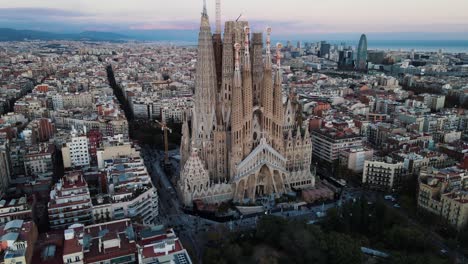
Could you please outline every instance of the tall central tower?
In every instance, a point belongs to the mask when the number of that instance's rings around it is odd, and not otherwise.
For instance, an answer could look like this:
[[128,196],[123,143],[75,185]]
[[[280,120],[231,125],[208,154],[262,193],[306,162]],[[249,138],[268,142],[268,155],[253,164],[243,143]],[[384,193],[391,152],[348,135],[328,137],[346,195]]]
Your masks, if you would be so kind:
[[201,156],[204,160],[209,172],[212,173],[215,166],[215,160],[212,156],[214,145],[212,132],[215,125],[215,109],[217,98],[217,79],[215,59],[211,29],[205,3],[201,18],[198,46],[198,51],[195,81],[195,98],[192,131],[193,129],[192,137],[195,147],[201,149]]

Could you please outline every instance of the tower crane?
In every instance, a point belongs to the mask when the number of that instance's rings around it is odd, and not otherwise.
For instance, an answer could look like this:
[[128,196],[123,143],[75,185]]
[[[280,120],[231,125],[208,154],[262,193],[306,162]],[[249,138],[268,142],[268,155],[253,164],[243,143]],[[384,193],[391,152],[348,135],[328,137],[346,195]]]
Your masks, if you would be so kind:
[[216,0],[216,34],[221,34],[221,0]]
[[168,127],[165,121],[163,119],[162,122],[156,120],[155,121],[164,133],[164,148],[165,152],[164,157],[164,165],[165,169],[168,169],[170,166],[168,150],[168,130],[171,134],[172,133],[172,129]]

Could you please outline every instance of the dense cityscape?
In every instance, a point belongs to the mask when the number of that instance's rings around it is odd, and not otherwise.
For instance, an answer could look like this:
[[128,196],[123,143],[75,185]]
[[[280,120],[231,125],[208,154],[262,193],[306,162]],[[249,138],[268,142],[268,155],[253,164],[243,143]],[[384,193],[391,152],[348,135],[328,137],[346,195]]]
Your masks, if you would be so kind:
[[[151,41],[88,39],[0,39],[0,264],[123,263],[169,264],[210,263],[418,263],[431,264],[468,263],[468,53],[437,50],[385,50],[368,48],[372,40],[362,33],[357,45],[330,41],[289,41],[274,43],[276,27],[259,28],[240,17],[231,21],[222,21],[220,1],[214,7],[204,4],[199,21],[198,43],[194,45]],[[215,9],[216,17],[210,18],[208,9]]]

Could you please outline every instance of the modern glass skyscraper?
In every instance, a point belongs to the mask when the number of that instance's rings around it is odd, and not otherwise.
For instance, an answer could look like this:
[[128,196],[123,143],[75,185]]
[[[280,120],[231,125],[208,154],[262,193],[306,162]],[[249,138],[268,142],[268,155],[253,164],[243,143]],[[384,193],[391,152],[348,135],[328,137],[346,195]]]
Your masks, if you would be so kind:
[[357,59],[355,67],[356,67],[356,70],[361,71],[366,71],[367,67],[367,38],[365,34],[362,34],[359,42],[357,54]]

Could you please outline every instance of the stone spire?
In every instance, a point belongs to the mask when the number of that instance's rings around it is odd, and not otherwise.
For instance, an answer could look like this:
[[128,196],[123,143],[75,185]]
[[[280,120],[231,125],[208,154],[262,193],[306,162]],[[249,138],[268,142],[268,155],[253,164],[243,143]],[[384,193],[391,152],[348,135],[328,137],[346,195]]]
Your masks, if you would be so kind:
[[251,48],[252,66],[252,71],[253,79],[252,77],[253,87],[253,102],[254,106],[260,106],[261,104],[262,87],[263,75],[264,70],[263,67],[263,34],[258,32],[252,34]]
[[282,88],[281,61],[281,51],[282,45],[283,44],[279,43],[276,46],[276,69],[274,87],[274,107],[275,115],[276,119],[281,117],[278,113],[283,113],[282,92]]
[[240,54],[241,44],[237,43],[234,45],[235,51],[235,60],[234,81],[232,104],[232,121],[231,140],[232,144],[231,167],[231,177],[235,172],[235,166],[242,160],[243,152],[243,120],[244,112],[243,114],[242,95],[242,78],[240,68]]
[[234,80],[234,86],[238,88],[242,89],[242,79],[240,69],[240,54],[239,56],[241,45],[238,43],[237,42],[234,46],[235,50],[235,61]]
[[206,0],[204,0],[203,3],[203,9],[202,16],[207,16],[207,15]]
[[275,146],[281,146],[281,143],[283,135],[284,110],[282,94],[282,86],[281,63],[281,52],[282,44],[279,42],[276,46],[276,57],[277,63],[274,85],[273,99],[274,101],[274,119],[277,126],[274,130],[274,136]]
[[206,10],[206,5],[205,3],[202,15],[198,43],[198,52],[196,70],[195,99],[194,109],[193,136],[197,147],[207,140],[209,140],[212,134],[213,124],[215,117],[215,110],[217,85],[214,53],[211,30],[208,16]]
[[273,114],[273,90],[272,73],[271,52],[270,47],[271,41],[270,36],[271,32],[271,28],[269,27],[267,28],[266,47],[266,51],[265,64],[263,76],[263,85],[262,104],[264,115],[272,118]]
[[220,2],[222,0],[217,0],[216,3],[216,30],[212,37],[213,44],[215,57],[216,66],[217,82],[217,91],[218,97],[221,92],[222,78],[222,66],[223,46],[221,30],[221,20],[220,15],[221,17]]
[[250,29],[247,25],[244,29],[244,56],[242,92],[243,97],[242,104],[243,102],[244,124],[244,133],[243,133],[245,137],[243,141],[244,146],[243,148],[244,152],[243,156],[244,158],[251,152],[252,148],[252,121],[253,113],[252,80],[252,74],[250,54],[250,40],[249,42],[250,34]]
[[222,104],[222,111],[227,128],[230,127],[231,119],[231,105],[234,70],[234,52],[233,48],[234,44],[232,40],[232,32],[225,32],[222,50],[222,70],[221,91],[220,96]]
[[266,50],[265,67],[266,69],[270,69],[271,71],[272,65],[271,48],[271,31],[272,31],[271,27],[268,27],[267,30],[266,46]]
[[190,154],[190,150],[191,140],[189,127],[188,122],[187,114],[185,113],[183,116],[182,134],[181,143],[180,149],[181,159],[180,167],[183,168]]
[[198,191],[199,192],[208,187],[209,183],[209,173],[205,168],[203,163],[198,154],[198,149],[192,148],[190,156],[182,169],[181,173],[181,177],[178,184],[179,192],[181,193],[183,202],[186,206],[190,206],[193,199],[193,193]]
[[251,71],[250,51],[250,42],[249,38],[250,32],[250,28],[246,26],[244,29],[245,38],[244,43],[244,71]]

